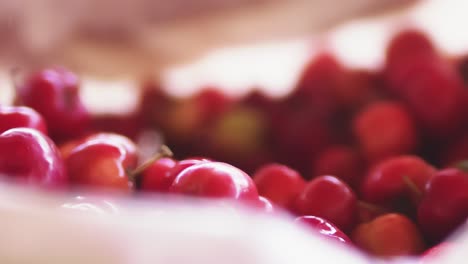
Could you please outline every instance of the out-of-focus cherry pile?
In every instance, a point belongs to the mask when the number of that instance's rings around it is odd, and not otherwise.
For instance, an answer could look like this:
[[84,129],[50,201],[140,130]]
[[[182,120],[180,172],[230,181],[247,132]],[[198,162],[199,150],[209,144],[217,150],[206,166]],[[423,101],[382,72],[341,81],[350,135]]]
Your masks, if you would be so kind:
[[[371,71],[345,68],[331,53],[322,52],[307,64],[291,93],[281,98],[270,98],[257,89],[240,98],[231,98],[215,87],[207,87],[189,98],[173,98],[157,83],[145,83],[138,109],[129,115],[91,115],[80,101],[78,76],[62,68],[51,68],[33,73],[17,84],[14,106],[0,106],[0,172],[5,180],[52,189],[78,190],[83,187],[120,190],[131,195],[135,193],[166,193],[205,197],[233,199],[267,212],[283,210],[297,216],[296,222],[310,226],[310,230],[333,240],[357,247],[373,255],[385,257],[424,254],[426,259],[452,245],[444,241],[468,217],[468,160],[468,92],[465,81],[468,76],[468,59],[444,57],[423,33],[416,30],[405,30],[393,37],[388,46],[384,68]],[[155,131],[162,136],[164,145],[136,144],[147,131]],[[143,147],[154,148],[155,156],[144,159],[139,155]]]

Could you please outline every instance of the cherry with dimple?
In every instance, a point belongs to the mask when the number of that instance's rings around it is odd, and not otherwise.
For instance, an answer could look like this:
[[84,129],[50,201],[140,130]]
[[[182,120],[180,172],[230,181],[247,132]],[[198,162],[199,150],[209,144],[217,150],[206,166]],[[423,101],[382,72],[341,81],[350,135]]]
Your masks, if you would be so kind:
[[171,192],[185,195],[206,197],[213,198],[226,198],[251,202],[257,200],[258,200],[258,193],[254,183],[250,176],[241,170],[229,164],[221,162],[201,162],[201,163],[190,166],[178,174],[170,188]]
[[131,140],[123,136],[105,133],[91,136],[71,150],[66,160],[67,169],[71,182],[76,185],[83,187],[98,188],[108,188],[129,191],[133,189],[133,181],[129,174],[129,170],[136,168],[137,164],[136,146]]
[[0,136],[0,174],[13,182],[22,183],[34,186],[44,187],[47,189],[61,189],[67,186],[69,181],[64,164],[60,153],[53,142],[46,136],[37,130],[30,128],[14,128],[3,132]]
[[47,127],[44,119],[38,112],[31,108],[22,106],[6,106],[2,105],[0,108],[0,133],[4,132],[11,128],[24,127],[36,129],[46,135],[48,134]]

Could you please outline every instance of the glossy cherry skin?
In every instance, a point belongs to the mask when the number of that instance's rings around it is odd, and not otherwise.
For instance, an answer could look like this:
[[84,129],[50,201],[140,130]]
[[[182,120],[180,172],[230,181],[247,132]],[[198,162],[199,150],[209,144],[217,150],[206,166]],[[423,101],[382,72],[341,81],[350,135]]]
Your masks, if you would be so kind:
[[16,182],[54,189],[68,186],[68,179],[64,163],[57,148],[49,138],[35,129],[27,128],[14,128],[3,132],[0,136],[0,173],[9,180]]
[[308,182],[304,189],[296,199],[295,208],[299,215],[314,215],[325,219],[331,222],[337,226],[342,230],[346,232],[352,228],[356,221],[357,205],[357,200],[354,191],[345,183],[336,177],[327,175],[318,177]]
[[468,218],[468,173],[455,168],[440,170],[434,176],[426,185],[426,193],[419,206],[418,211],[418,221],[425,235],[433,241],[438,241],[444,238],[451,233]]
[[396,155],[413,153],[418,145],[418,134],[416,129],[416,125],[410,114],[404,105],[396,102],[386,101],[378,101],[368,106],[355,116],[352,126],[353,131],[356,138],[363,153],[369,162],[375,162]]
[[292,204],[301,191],[304,189],[306,182],[298,172],[288,166],[272,163],[263,166],[253,175],[253,179],[256,185],[259,195],[266,197],[275,204],[284,208],[291,208]]
[[45,135],[47,135],[47,127],[44,119],[38,112],[33,109],[28,107],[14,106],[6,106],[2,105],[0,108],[0,134],[12,128],[23,127],[31,128],[35,129],[39,131]]
[[368,253],[373,255],[385,257],[392,257],[410,255],[415,255],[422,252],[425,247],[422,237],[417,227],[410,219],[403,215],[394,213],[390,213],[378,217],[370,222],[361,224],[356,227],[352,234],[352,239],[356,245]]
[[307,226],[312,228],[312,230],[334,241],[346,243],[352,243],[348,236],[340,230],[340,229],[330,222],[322,218],[314,216],[302,216],[295,219],[295,223],[303,224]]
[[178,174],[170,188],[170,192],[187,195],[196,196],[218,198],[225,198],[248,201],[254,201],[258,200],[258,193],[254,183],[250,177],[243,171],[229,164],[221,162],[203,162],[189,167]]
[[173,179],[168,179],[173,176],[170,173],[171,169],[175,167],[177,163],[176,161],[170,158],[161,158],[156,161],[143,171],[141,178],[141,191],[162,192],[167,192],[169,187],[172,183]]
[[[406,155],[387,159],[374,166],[366,176],[363,181],[361,187],[362,196],[365,201],[382,205],[392,205],[396,202],[401,202],[401,200],[411,201],[415,206],[418,202],[418,196],[425,191],[426,183],[436,174],[436,169],[421,158],[414,156]],[[409,186],[408,180],[415,186]],[[412,189],[413,187],[418,190]]]
[[[158,191],[163,192],[169,192],[169,190],[171,186],[178,174],[187,168],[193,165],[201,163],[210,161],[211,160],[201,157],[192,157],[194,158],[189,158],[178,161],[177,161],[175,165],[166,172],[168,173],[161,174],[160,173],[158,177],[154,176],[153,177],[159,178],[158,183],[158,188],[157,186]],[[144,174],[143,178],[146,177]]]
[[76,75],[66,69],[60,68],[50,68],[31,74],[21,86],[17,87],[17,92],[15,100],[15,104],[25,105],[34,109],[42,115],[46,121],[48,126],[50,135],[53,139],[62,140],[82,135],[87,128],[89,121],[89,114],[82,102],[79,95],[79,81]]
[[257,205],[256,207],[262,211],[266,213],[273,213],[277,210],[275,210],[275,206],[273,204],[269,199],[259,195]]
[[128,172],[135,168],[137,164],[136,147],[131,140],[125,137],[114,134],[109,134],[105,133],[92,136],[74,148],[70,153],[66,161],[67,168],[70,179],[72,183],[80,187],[115,189],[128,191],[133,188],[133,183]]

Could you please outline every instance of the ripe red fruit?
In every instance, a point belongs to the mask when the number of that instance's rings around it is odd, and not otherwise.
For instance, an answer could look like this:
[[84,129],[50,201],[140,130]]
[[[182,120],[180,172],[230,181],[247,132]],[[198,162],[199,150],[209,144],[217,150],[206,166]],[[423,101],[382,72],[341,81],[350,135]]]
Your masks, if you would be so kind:
[[337,242],[352,243],[348,236],[340,230],[340,229],[330,222],[322,218],[314,216],[302,216],[295,219],[295,222],[301,224],[305,225],[311,228],[314,232],[324,236],[327,238]]
[[331,176],[320,176],[308,182],[304,189],[295,200],[295,209],[299,215],[312,215],[321,217],[333,223],[345,232],[351,229],[355,223],[356,217],[356,196],[351,188],[338,178]]
[[365,201],[382,205],[387,205],[391,207],[397,203],[410,200],[415,205],[419,202],[418,200],[425,190],[425,185],[433,176],[436,172],[435,168],[417,156],[400,156],[384,160],[371,169],[363,181],[361,187],[362,196]]
[[168,192],[171,185],[180,172],[193,165],[201,163],[210,161],[211,160],[205,158],[199,157],[195,157],[191,158],[185,159],[175,162],[177,163],[166,173],[168,174],[163,178],[159,184],[159,188],[158,189],[163,192]]
[[275,204],[285,208],[291,208],[292,204],[301,191],[304,189],[306,182],[299,173],[291,168],[284,165],[272,163],[263,166],[253,175],[253,179],[257,187],[259,194],[271,200]]
[[13,182],[28,184],[35,186],[50,188],[60,188],[68,185],[68,179],[63,161],[58,150],[52,141],[46,136],[34,129],[28,128],[14,128],[3,132],[0,136],[0,174]]
[[378,217],[368,223],[363,223],[356,227],[352,234],[352,239],[358,247],[370,254],[383,257],[392,257],[408,255],[414,255],[422,252],[425,247],[422,237],[416,225],[404,215],[394,213],[390,213]]
[[323,52],[312,59],[304,68],[294,90],[290,96],[290,98],[301,101],[310,107],[314,107],[314,112],[320,117],[330,117],[338,108],[338,99],[336,93],[337,87],[343,84],[344,78],[346,77],[344,68],[332,53]]
[[426,193],[421,202],[418,209],[418,222],[426,236],[434,241],[438,241],[444,238],[456,229],[462,223],[468,218],[468,173],[459,169],[453,168],[442,170],[436,173],[428,183],[426,187]]
[[163,192],[167,192],[169,187],[172,183],[175,176],[171,179],[170,170],[175,167],[177,163],[176,161],[170,158],[161,158],[154,162],[149,167],[144,170],[141,176],[141,191]]
[[395,67],[399,65],[403,65],[406,63],[411,62],[415,57],[423,55],[428,56],[433,56],[436,54],[436,50],[430,38],[426,34],[419,30],[415,29],[408,29],[400,32],[392,38],[387,48],[386,55],[386,59],[387,67]]
[[415,124],[411,116],[405,107],[401,103],[386,101],[381,101],[369,105],[359,113],[355,117],[353,121],[353,131],[365,156],[369,161],[373,162],[396,155],[413,153],[418,145],[418,136]]
[[339,178],[351,186],[357,186],[360,182],[364,169],[364,162],[357,150],[345,145],[332,145],[319,154],[317,158],[314,160],[312,168],[312,176],[325,175],[333,175]]
[[187,195],[218,198],[229,198],[239,200],[253,201],[258,200],[258,193],[254,183],[250,177],[243,171],[229,164],[220,162],[204,162],[190,166],[179,173],[170,187],[170,191],[174,193],[178,193]]
[[15,102],[33,108],[43,116],[47,123],[51,137],[55,140],[64,140],[82,135],[88,127],[89,119],[89,114],[80,100],[79,91],[79,79],[71,72],[61,68],[52,68],[37,72],[28,77],[23,85],[17,87]]
[[136,147],[132,141],[126,137],[114,134],[103,133],[91,136],[77,146],[70,152],[66,161],[67,168],[70,179],[75,185],[94,188],[109,188],[130,191],[133,187],[133,183],[128,172],[135,168],[137,163]]
[[47,127],[45,122],[42,116],[32,108],[26,107],[4,106],[0,106],[0,134],[12,128],[22,127],[26,127],[35,129],[41,132],[45,135],[47,135]]

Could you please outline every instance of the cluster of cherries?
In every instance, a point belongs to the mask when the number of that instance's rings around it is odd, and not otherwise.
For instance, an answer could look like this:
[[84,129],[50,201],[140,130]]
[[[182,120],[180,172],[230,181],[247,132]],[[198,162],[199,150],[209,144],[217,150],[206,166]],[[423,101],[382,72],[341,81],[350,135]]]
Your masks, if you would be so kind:
[[[190,98],[173,98],[155,83],[145,84],[139,107],[135,112],[126,116],[96,116],[89,113],[79,97],[79,79],[71,72],[61,68],[50,68],[30,74],[17,84],[14,106],[0,106],[0,173],[5,180],[52,190],[91,188],[119,190],[128,193],[142,192],[175,194],[235,200],[266,212],[285,211],[295,216],[298,223],[310,226],[311,231],[333,240],[359,248],[375,256],[388,257],[414,255],[430,256],[452,245],[443,241],[465,222],[468,216],[468,163],[463,161],[468,157],[468,123],[464,122],[468,109],[468,91],[465,87],[464,77],[468,76],[468,61],[443,57],[424,34],[416,30],[405,30],[395,36],[389,44],[384,67],[375,71],[347,69],[329,53],[324,52],[313,59],[305,68],[293,91],[284,98],[270,98],[256,90],[241,98],[232,98],[209,86]],[[176,160],[166,145],[155,146],[156,156],[142,160],[136,140],[146,130],[156,130],[164,136],[164,142],[178,155]]]

